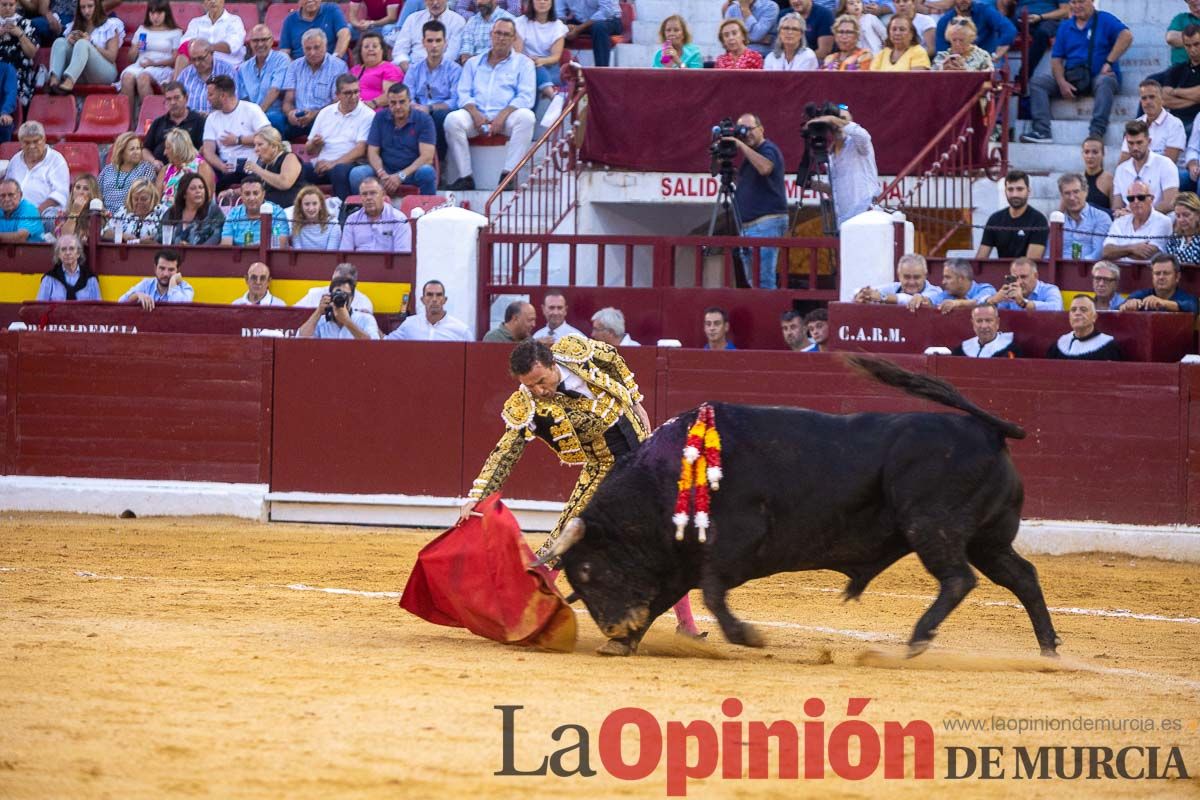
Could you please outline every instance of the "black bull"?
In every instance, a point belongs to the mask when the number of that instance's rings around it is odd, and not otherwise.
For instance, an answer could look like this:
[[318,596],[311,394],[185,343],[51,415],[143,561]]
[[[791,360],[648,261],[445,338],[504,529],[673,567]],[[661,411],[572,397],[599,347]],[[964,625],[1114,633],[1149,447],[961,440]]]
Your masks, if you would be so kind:
[[711,501],[711,526],[707,543],[700,543],[690,527],[683,543],[675,540],[672,520],[682,450],[695,409],[665,424],[610,472],[581,516],[568,523],[555,549],[572,587],[609,641],[601,653],[632,654],[652,622],[696,586],[731,644],[762,646],[758,631],[732,614],[725,599],[729,590],[753,579],[789,571],[831,569],[848,575],[845,599],[857,598],[874,577],[912,551],[939,583],[938,596],[914,627],[908,650],[913,656],[928,647],[940,624],[977,583],[972,567],[1015,594],[1029,614],[1042,654],[1054,655],[1058,643],[1034,566],[1013,551],[1023,500],[1022,483],[1008,453],[1005,438],[1024,438],[1022,428],[979,409],[944,381],[911,373],[883,360],[854,355],[847,363],[878,381],[967,413],[876,413],[832,415],[791,408],[712,404],[722,441],[723,478]]

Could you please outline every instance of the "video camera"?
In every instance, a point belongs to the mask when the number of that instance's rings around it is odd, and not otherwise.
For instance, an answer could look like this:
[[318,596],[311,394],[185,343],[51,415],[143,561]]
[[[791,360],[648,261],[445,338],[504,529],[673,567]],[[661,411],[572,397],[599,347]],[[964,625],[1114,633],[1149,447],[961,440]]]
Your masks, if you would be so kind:
[[813,120],[826,116],[839,116],[848,107],[828,101],[823,104],[807,103],[805,107],[806,121],[800,132],[805,145],[805,151],[797,171],[797,186],[805,186],[819,164],[827,164],[836,131],[833,125],[825,121],[813,123]]
[[710,153],[711,157],[710,174],[714,176],[721,174],[733,174],[732,162],[738,151],[737,145],[732,142],[725,141],[726,138],[734,138],[744,141],[749,133],[749,128],[744,125],[736,125],[731,118],[722,118],[711,130]]
[[351,300],[351,293],[341,288],[337,288],[331,294],[331,305],[325,309],[325,319],[329,321],[334,321],[334,308],[340,308],[347,307]]

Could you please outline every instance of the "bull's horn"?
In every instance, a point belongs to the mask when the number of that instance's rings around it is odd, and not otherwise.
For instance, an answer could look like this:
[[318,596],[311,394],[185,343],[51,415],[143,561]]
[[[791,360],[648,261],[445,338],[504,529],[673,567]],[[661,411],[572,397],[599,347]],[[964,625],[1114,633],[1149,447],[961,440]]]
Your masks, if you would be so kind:
[[581,540],[585,533],[585,524],[582,519],[575,517],[567,522],[559,536],[555,541],[549,552],[530,565],[530,567],[542,566],[551,560],[559,558],[573,546]]

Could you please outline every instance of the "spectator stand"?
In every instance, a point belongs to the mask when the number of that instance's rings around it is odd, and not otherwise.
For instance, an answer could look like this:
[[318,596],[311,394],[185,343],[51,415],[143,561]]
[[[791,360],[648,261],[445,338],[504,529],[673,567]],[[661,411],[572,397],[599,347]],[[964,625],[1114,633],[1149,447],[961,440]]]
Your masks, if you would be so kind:
[[[181,270],[196,291],[196,303],[227,304],[246,291],[243,278],[249,265],[259,260],[269,266],[272,276],[271,292],[290,304],[299,300],[310,288],[328,284],[333,265],[346,260],[357,265],[361,289],[371,297],[376,313],[382,316],[411,310],[410,295],[416,272],[413,254],[307,251],[270,247],[270,217],[261,217],[260,247],[218,246],[180,246],[183,259]],[[90,230],[86,246],[86,260],[99,279],[102,298],[116,301],[131,285],[153,273],[153,254],[164,245],[156,243],[137,244],[101,242],[101,215],[95,212],[89,222]],[[6,325],[17,318],[21,304],[35,297],[41,277],[51,266],[52,246],[47,244],[0,244],[0,299],[0,323]],[[410,221],[414,235],[417,226]]]

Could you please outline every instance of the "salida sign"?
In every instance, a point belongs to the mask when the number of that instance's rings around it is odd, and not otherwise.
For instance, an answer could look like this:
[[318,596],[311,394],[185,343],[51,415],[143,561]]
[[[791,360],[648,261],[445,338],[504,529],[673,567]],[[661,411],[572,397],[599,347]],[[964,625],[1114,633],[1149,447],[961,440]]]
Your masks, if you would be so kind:
[[[721,181],[715,177],[677,174],[663,176],[660,181],[660,196],[665,199],[697,198],[706,199],[717,199]],[[793,176],[785,178],[785,190],[789,200],[817,201],[818,194],[808,189],[801,190],[797,185]]]

